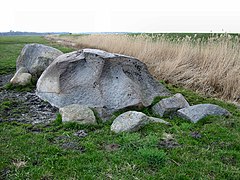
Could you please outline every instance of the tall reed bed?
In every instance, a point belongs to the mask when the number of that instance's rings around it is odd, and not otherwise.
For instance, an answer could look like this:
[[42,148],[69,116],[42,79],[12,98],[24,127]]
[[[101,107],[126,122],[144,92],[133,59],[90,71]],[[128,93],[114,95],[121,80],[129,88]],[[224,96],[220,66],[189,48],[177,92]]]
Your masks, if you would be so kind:
[[63,40],[63,42],[71,42],[78,48],[99,48],[111,52],[124,54],[136,57],[145,63],[146,63],[151,73],[158,79],[162,79],[170,83],[192,89],[207,95],[233,101],[240,101],[240,38],[237,36],[233,36],[225,34],[214,36],[209,36],[207,39],[197,38],[197,34],[193,37],[187,36],[183,38],[178,37],[170,38],[165,35],[149,35],[143,34],[141,35],[98,35],[76,36],[53,36],[52,39]]

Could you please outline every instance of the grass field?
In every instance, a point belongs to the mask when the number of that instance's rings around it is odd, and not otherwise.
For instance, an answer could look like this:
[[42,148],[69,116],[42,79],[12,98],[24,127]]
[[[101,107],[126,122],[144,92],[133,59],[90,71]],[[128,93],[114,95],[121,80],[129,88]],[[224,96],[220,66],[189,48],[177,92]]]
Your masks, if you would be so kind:
[[[9,122],[0,123],[0,179],[115,179],[235,179],[239,179],[240,175],[240,110],[235,105],[211,98],[201,96],[191,91],[168,84],[165,84],[172,93],[182,93],[191,104],[209,103],[217,104],[231,112],[232,116],[227,118],[223,117],[208,117],[195,124],[189,122],[176,117],[171,119],[165,118],[165,120],[171,122],[172,126],[168,126],[161,124],[151,124],[146,126],[139,131],[134,133],[127,133],[115,134],[110,131],[111,119],[106,124],[100,123],[96,125],[87,126],[70,123],[64,124],[61,123],[61,118],[58,114],[56,121],[48,125],[32,125],[13,122]],[[25,43],[40,42],[48,45],[50,43],[40,37],[0,37],[0,55],[1,53],[0,65],[2,74],[6,74],[14,71],[15,61]],[[88,135],[82,138],[74,136],[74,133],[79,130],[85,130]],[[141,111],[149,115],[153,115],[150,108],[145,108]],[[54,46],[66,52],[71,50],[55,45]],[[4,109],[5,103],[0,101],[0,110]],[[8,67],[12,68],[8,72]]]
[[76,47],[81,48],[86,47],[97,48],[112,52],[125,54],[136,57],[148,65],[148,67],[153,75],[160,80],[162,79],[170,83],[190,89],[194,90],[203,94],[220,98],[232,101],[240,101],[240,48],[239,44],[240,40],[239,34],[191,34],[187,33],[181,34],[150,34],[112,35],[101,35],[75,36],[52,36],[52,38],[66,40],[75,43]]

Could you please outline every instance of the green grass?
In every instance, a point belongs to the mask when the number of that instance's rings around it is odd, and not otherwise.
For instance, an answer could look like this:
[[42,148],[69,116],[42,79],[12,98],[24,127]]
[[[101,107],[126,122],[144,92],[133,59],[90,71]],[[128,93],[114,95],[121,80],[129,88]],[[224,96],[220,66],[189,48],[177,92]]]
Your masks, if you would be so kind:
[[0,75],[8,74],[10,73],[14,73],[16,68],[16,60],[25,44],[32,43],[39,43],[49,45],[54,47],[66,53],[72,51],[72,49],[62,46],[55,44],[53,44],[49,42],[42,37],[38,36],[1,36],[0,39]]
[[[234,115],[229,118],[210,116],[195,124],[189,122],[176,117],[169,119],[164,119],[172,123],[171,127],[161,124],[149,124],[137,132],[116,134],[110,131],[110,122],[105,124],[101,123],[89,126],[72,123],[62,124],[60,116],[58,114],[56,121],[49,125],[30,125],[15,123],[0,123],[0,139],[1,143],[0,148],[0,170],[2,173],[2,178],[15,179],[105,179],[131,179],[135,178],[144,179],[238,179],[240,175],[240,111],[233,105],[221,101],[200,96],[193,92],[168,85],[168,87],[173,93],[182,92],[191,104],[204,103],[214,103],[222,106],[230,111]],[[171,148],[164,146],[164,134],[171,134],[178,146]],[[84,130],[89,134],[85,138],[80,138],[73,135],[77,130]],[[62,146],[67,143],[73,143],[77,146],[67,149]],[[118,148],[110,150],[105,147],[110,144],[117,144]],[[12,103],[7,101],[3,103],[7,109]],[[191,136],[195,133],[199,134],[200,137]],[[18,165],[24,162],[22,166],[18,167]],[[147,113],[151,114],[149,108]]]
[[23,113],[29,112],[28,111],[28,110],[26,106],[25,107],[24,102],[16,98],[17,99],[10,99],[6,98],[1,101],[0,102],[0,120],[8,120],[9,116],[17,118],[21,117]]
[[36,81],[32,81],[34,82],[30,82],[29,84],[22,86],[24,85],[15,85],[11,83],[10,82],[4,85],[3,89],[9,90],[13,90],[19,92],[29,92],[34,90],[36,86]]
[[[58,114],[55,122],[48,125],[32,125],[13,122],[0,122],[0,179],[239,179],[240,175],[240,111],[235,105],[211,98],[201,96],[194,92],[167,84],[165,84],[170,91],[174,93],[182,93],[191,104],[208,103],[217,104],[231,112],[232,116],[227,118],[224,117],[212,116],[207,117],[195,124],[189,122],[178,117],[164,118],[167,121],[171,122],[171,126],[160,124],[150,124],[144,127],[137,132],[116,134],[110,131],[111,120],[104,124],[100,122],[96,125],[81,125],[73,123],[62,124],[61,120],[61,116]],[[0,104],[1,117],[15,104],[21,102],[5,99]],[[12,38],[13,43],[12,46],[24,45],[27,41],[26,39],[18,40],[11,37],[8,41]],[[85,130],[88,135],[83,138],[75,137],[74,133],[79,130]],[[29,38],[29,40],[45,43],[45,40],[40,37]],[[148,115],[153,115],[149,107],[141,110]],[[10,53],[1,47],[0,51],[1,57],[6,56],[5,53]],[[20,51],[13,51],[12,56],[17,56]],[[154,104],[162,98],[156,98]],[[175,143],[176,146],[168,146]],[[165,137],[167,135],[173,138]]]

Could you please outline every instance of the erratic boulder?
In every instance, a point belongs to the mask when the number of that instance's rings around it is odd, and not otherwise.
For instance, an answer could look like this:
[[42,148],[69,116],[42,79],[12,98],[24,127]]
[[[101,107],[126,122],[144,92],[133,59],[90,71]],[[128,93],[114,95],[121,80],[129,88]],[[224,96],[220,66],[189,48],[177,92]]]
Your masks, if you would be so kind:
[[26,45],[25,45],[21,52],[21,53],[18,58],[16,64],[17,72],[21,67],[25,67],[30,74],[35,77],[40,77],[40,76],[45,69],[52,63],[54,59],[63,54],[62,52],[56,49],[55,48],[40,44],[28,44]]
[[85,106],[76,104],[72,104],[72,105],[67,106],[59,109],[59,113],[60,113],[62,117],[62,121],[65,122],[76,122],[80,124],[94,124],[96,123],[96,119],[92,110],[89,108]]
[[133,111],[129,111],[127,112],[126,112],[117,117],[113,122],[111,126],[111,131],[116,132],[114,133],[127,132],[133,132],[138,130],[145,125],[151,122],[155,122],[162,123],[169,125],[169,123],[165,121],[158,118],[149,117],[143,113],[141,112]]
[[174,113],[179,109],[180,109],[191,106],[188,103],[182,94],[178,93],[173,96],[168,98],[163,99],[153,106],[152,109],[154,113],[160,115],[162,117],[168,115],[172,113]]
[[101,118],[107,118],[115,111],[129,107],[133,107],[150,106],[155,96],[167,96],[171,94],[164,86],[151,76],[145,64],[132,57],[116,54],[109,53],[101,50],[93,49],[84,49],[59,56],[44,72],[39,79],[37,83],[37,94],[41,99],[46,100],[56,107],[63,107],[72,104],[76,104],[85,105],[96,110]]
[[214,115],[227,116],[231,115],[229,114],[231,113],[217,105],[209,104],[199,104],[197,105],[196,105],[184,108],[177,111],[178,115],[183,118],[189,120],[194,123],[198,122],[200,120],[209,115]]

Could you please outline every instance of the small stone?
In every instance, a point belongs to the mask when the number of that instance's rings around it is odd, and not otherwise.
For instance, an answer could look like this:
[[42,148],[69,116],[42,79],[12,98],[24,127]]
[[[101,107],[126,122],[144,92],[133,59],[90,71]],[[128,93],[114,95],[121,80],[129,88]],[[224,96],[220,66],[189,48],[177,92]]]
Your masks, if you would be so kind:
[[21,85],[24,86],[30,83],[32,78],[32,75],[28,73],[27,69],[24,67],[20,67],[22,68],[18,68],[20,69],[18,70],[10,81],[10,83],[17,85]]
[[162,123],[168,125],[172,125],[170,123],[166,121],[159,118],[152,117],[148,117],[150,122],[158,123]]
[[139,130],[142,127],[151,122],[156,122],[160,123],[169,124],[169,123],[163,120],[156,118],[149,117],[143,113],[141,112],[133,111],[129,111],[127,112],[126,112],[117,117],[113,122],[111,126],[111,131],[116,132],[114,133],[127,132],[131,132]]
[[74,136],[76,136],[82,138],[86,137],[88,134],[84,131],[86,130],[80,130],[76,132],[75,131]]
[[59,113],[60,113],[62,117],[62,121],[65,122],[76,122],[80,124],[94,124],[96,123],[96,119],[92,110],[86,106],[77,104],[71,104],[73,105],[66,106],[62,108],[59,109]]
[[174,113],[179,109],[186,108],[184,107],[189,107],[189,104],[183,96],[182,94],[178,93],[173,96],[168,98],[163,99],[158,103],[153,106],[152,109],[154,113],[160,115],[162,117],[168,115],[172,113]]
[[229,116],[231,115],[230,112],[229,112],[226,110],[217,105],[209,104],[198,104],[200,105],[196,105],[181,109],[177,111],[178,115],[183,118],[189,120],[194,123],[196,123],[200,120],[209,115]]

